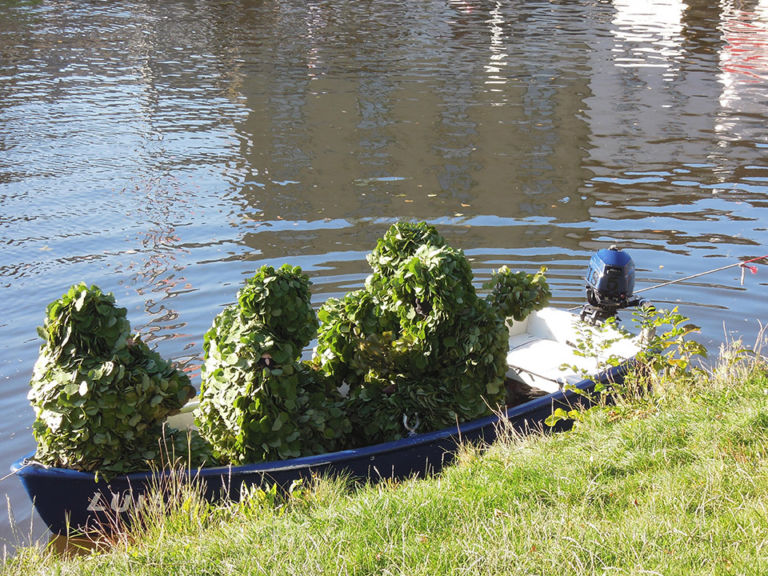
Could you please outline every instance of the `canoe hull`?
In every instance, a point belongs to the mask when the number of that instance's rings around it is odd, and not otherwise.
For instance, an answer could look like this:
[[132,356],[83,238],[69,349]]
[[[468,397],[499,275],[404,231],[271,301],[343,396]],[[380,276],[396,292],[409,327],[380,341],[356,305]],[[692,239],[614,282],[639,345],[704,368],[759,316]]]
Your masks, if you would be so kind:
[[[190,472],[190,476],[200,481],[207,500],[213,501],[226,497],[238,500],[242,486],[267,486],[274,484],[287,490],[294,482],[324,475],[347,475],[351,478],[374,481],[424,476],[438,472],[453,460],[461,442],[493,442],[502,428],[509,426],[522,433],[546,428],[543,421],[558,407],[570,408],[577,404],[589,404],[588,397],[570,390],[560,390],[510,408],[502,417],[491,416],[435,432],[414,435],[403,439],[357,449],[281,461],[238,466],[206,468]],[[107,481],[98,480],[94,474],[44,466],[34,462],[31,455],[13,464],[12,470],[20,479],[39,514],[52,532],[64,534],[73,530],[82,531],[107,528],[129,518],[132,510],[143,505],[147,491],[159,488],[172,472],[166,471],[126,474]],[[597,382],[621,382],[629,365],[624,363],[591,380],[582,380],[574,387],[590,393]],[[568,428],[568,422],[561,422],[554,430]]]

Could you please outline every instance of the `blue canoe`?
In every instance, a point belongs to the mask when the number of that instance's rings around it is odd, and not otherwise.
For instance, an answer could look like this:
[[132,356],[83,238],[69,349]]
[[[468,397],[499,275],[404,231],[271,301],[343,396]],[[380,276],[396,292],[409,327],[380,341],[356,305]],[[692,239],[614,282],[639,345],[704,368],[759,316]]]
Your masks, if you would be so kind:
[[[512,428],[522,433],[543,429],[545,420],[558,407],[568,409],[589,403],[588,393],[594,390],[597,382],[621,382],[638,348],[634,341],[625,344],[618,354],[625,360],[619,365],[585,378],[563,368],[563,364],[572,362],[591,362],[573,354],[573,326],[576,321],[569,313],[547,309],[530,316],[522,326],[515,326],[510,330],[509,375],[526,387],[533,386],[541,395],[507,409],[504,414],[491,416],[460,424],[443,430],[412,435],[403,439],[357,449],[277,461],[238,466],[209,467],[189,472],[191,477],[200,481],[207,499],[212,501],[223,498],[238,499],[243,486],[276,484],[285,489],[299,479],[308,480],[316,476],[342,474],[353,478],[373,481],[423,476],[438,472],[453,459],[461,442],[494,442],[500,430]],[[45,466],[35,462],[33,453],[13,464],[11,470],[18,476],[42,519],[54,534],[107,526],[117,518],[126,517],[132,509],[143,504],[146,492],[162,482],[163,471],[133,473],[116,477],[107,482],[91,473]],[[566,429],[569,425],[567,421],[558,423],[554,430]]]

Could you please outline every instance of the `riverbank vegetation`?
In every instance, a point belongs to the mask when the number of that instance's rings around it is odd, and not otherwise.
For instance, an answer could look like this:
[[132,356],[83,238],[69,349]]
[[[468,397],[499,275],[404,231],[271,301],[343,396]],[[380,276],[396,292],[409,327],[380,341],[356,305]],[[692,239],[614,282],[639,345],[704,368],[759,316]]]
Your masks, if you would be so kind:
[[193,488],[182,487],[170,507],[146,507],[142,527],[117,533],[91,551],[67,556],[30,545],[5,562],[1,574],[195,574],[606,574],[759,574],[768,570],[768,379],[761,355],[733,346],[722,352],[713,369],[692,369],[655,382],[652,394],[621,394],[614,405],[604,405],[578,416],[571,432],[520,437],[510,431],[491,447],[462,447],[457,463],[433,478],[359,486],[342,480],[320,479],[313,484],[295,486],[290,496],[255,489],[238,503],[207,505]]

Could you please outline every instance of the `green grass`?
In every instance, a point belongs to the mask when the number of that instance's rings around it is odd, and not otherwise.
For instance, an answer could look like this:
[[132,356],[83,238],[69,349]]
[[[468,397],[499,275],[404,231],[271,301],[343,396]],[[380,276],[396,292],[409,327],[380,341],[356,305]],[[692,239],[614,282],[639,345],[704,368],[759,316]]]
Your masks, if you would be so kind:
[[643,574],[768,574],[768,379],[762,363],[722,361],[717,370],[657,391],[652,398],[634,398],[592,412],[569,433],[522,438],[511,435],[487,449],[463,448],[458,462],[433,479],[359,487],[328,479],[297,490],[287,499],[257,491],[243,503],[214,507],[206,505],[191,491],[180,497],[175,510],[167,514],[155,511],[144,534],[121,534],[105,551],[67,558],[30,546],[5,563],[2,574],[195,575],[283,574],[482,575]]

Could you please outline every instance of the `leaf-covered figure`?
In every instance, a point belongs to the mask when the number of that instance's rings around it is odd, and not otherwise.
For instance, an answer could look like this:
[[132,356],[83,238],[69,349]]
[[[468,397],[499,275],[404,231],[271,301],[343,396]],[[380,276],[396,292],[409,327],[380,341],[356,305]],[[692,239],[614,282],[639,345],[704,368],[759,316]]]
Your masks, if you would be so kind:
[[[494,299],[487,301],[476,294],[470,265],[462,251],[451,248],[432,225],[401,222],[391,227],[367,258],[374,272],[366,281],[365,288],[349,294],[343,299],[329,299],[317,313],[321,321],[314,361],[343,390],[347,390],[347,410],[354,427],[353,437],[361,444],[398,439],[412,431],[427,432],[486,415],[504,403],[508,331],[505,325],[506,314],[543,306],[545,302],[517,302],[517,295],[508,293],[507,285],[500,286]],[[496,307],[499,302],[505,303],[502,311]]]
[[342,408],[342,400],[331,379],[299,360],[302,351],[316,335],[318,322],[310,301],[309,280],[300,268],[285,265],[277,270],[269,266],[262,267],[238,293],[237,302],[225,308],[214,320],[204,339],[204,361],[199,406],[196,419],[200,432],[212,445],[215,453],[222,461],[236,464],[288,458],[331,451],[340,448],[342,439],[350,433],[350,426]]
[[[43,340],[30,384],[29,398],[36,414],[33,430],[38,444],[35,458],[43,464],[86,471],[97,471],[107,475],[149,469],[148,461],[164,462],[175,445],[177,456],[186,442],[185,435],[164,428],[163,423],[168,416],[175,413],[195,394],[189,378],[151,350],[138,336],[131,334],[125,308],[116,307],[113,294],[104,294],[98,287],[81,284],[70,287],[68,292],[48,306],[44,323],[37,331]],[[203,463],[204,453],[193,455],[191,464]]]

